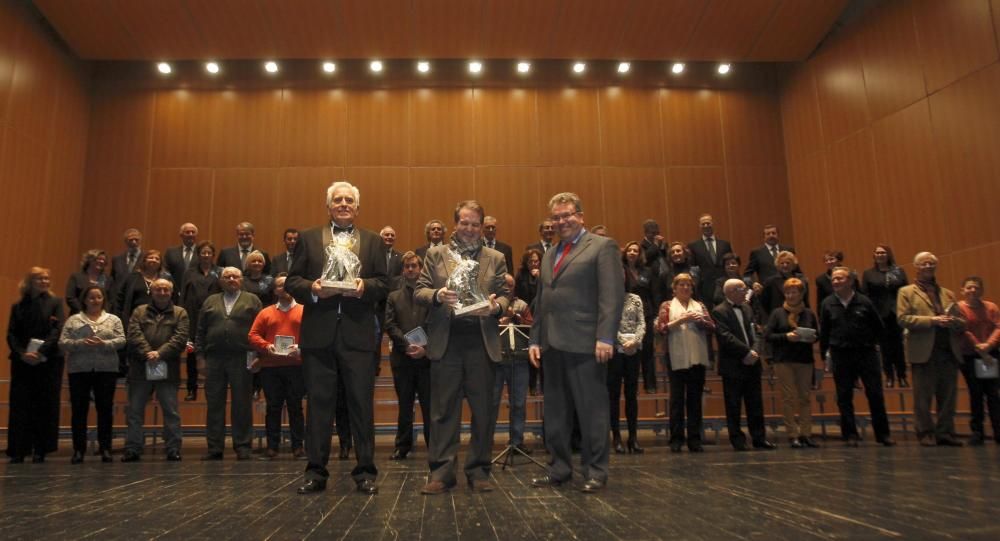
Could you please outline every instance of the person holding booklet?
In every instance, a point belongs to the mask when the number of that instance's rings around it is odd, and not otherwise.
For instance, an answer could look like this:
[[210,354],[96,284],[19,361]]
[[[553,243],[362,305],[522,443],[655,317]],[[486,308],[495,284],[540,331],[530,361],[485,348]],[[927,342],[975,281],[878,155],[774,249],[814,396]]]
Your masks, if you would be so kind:
[[304,420],[302,402],[306,390],[302,370],[302,362],[298,347],[303,309],[284,288],[286,276],[283,272],[274,279],[274,292],[277,302],[262,309],[257,315],[248,336],[251,347],[259,354],[251,368],[259,371],[266,402],[265,426],[267,439],[267,448],[261,459],[270,460],[277,457],[281,442],[281,423],[282,409],[287,407],[292,454],[295,459],[306,459],[303,447],[304,435]]
[[964,279],[962,291],[965,299],[957,304],[967,324],[962,340],[963,363],[961,370],[969,391],[971,417],[970,422],[971,436],[967,443],[974,446],[982,445],[984,441],[984,397],[988,408],[994,440],[1000,444],[1000,368],[997,360],[1000,343],[1000,309],[995,303],[983,300],[984,284],[982,278],[973,275]]

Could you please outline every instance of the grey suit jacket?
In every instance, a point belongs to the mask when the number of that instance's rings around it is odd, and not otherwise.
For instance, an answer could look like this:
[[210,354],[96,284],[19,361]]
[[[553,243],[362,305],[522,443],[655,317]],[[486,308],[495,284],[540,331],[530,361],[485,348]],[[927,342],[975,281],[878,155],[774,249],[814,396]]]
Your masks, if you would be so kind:
[[[437,305],[434,298],[437,291],[446,284],[454,265],[454,261],[449,254],[449,246],[444,245],[430,248],[425,257],[425,262],[414,295],[415,302],[430,307],[425,329],[428,335],[427,356],[432,360],[438,360],[442,358],[447,348],[451,325],[452,309],[445,305]],[[480,289],[485,295],[496,294],[496,301],[500,306],[498,313],[488,317],[479,317],[480,329],[485,347],[492,361],[497,362],[502,361],[499,339],[498,318],[507,308],[509,300],[505,293],[504,275],[507,271],[505,259],[501,252],[484,247],[480,250],[478,278]]]
[[625,296],[624,285],[624,273],[617,244],[611,239],[585,232],[560,265],[559,273],[553,277],[554,260],[561,248],[558,244],[544,254],[541,264],[538,292],[535,299],[534,322],[531,332],[531,343],[540,346],[543,351],[552,348],[571,353],[593,354],[596,341],[603,339],[615,343]]

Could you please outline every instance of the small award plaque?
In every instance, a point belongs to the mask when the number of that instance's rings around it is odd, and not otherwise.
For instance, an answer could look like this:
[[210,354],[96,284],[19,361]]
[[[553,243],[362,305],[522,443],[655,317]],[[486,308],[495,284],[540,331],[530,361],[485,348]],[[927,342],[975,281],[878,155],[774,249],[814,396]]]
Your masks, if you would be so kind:
[[361,264],[359,259],[352,249],[357,241],[355,234],[351,232],[340,232],[335,235],[325,250],[327,258],[321,277],[321,284],[323,288],[328,288],[340,293],[357,290],[357,280],[360,276]]
[[295,344],[295,340],[293,336],[277,335],[274,341],[275,354],[285,356],[289,355],[291,353],[291,349]]
[[452,251],[451,255],[456,264],[448,279],[446,287],[458,294],[458,301],[454,306],[454,316],[461,316],[472,313],[490,305],[489,299],[480,291],[478,278],[479,264],[476,260],[463,258],[456,252]]
[[817,330],[813,328],[803,327],[796,327],[793,332],[799,337],[802,342],[806,342],[810,343],[815,342],[817,334]]

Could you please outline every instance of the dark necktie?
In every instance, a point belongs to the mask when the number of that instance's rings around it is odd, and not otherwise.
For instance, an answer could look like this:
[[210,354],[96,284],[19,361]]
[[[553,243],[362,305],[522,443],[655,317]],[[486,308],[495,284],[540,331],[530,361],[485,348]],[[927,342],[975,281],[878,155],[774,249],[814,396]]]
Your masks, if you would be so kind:
[[190,264],[192,254],[191,252],[191,248],[189,247],[185,247],[184,251],[184,255],[183,257],[185,265],[184,264],[185,268],[189,266]]
[[707,238],[706,241],[711,262],[714,264],[716,261],[717,252],[716,254],[715,242],[714,238]]
[[135,253],[129,252],[127,258],[127,265],[129,272],[133,271],[136,261]]
[[353,233],[354,228],[353,225],[348,226],[344,227],[335,225],[334,228],[334,233]]
[[241,263],[241,267],[245,268],[245,261],[247,256],[249,252],[249,250],[244,248],[245,249],[241,249],[241,254],[240,259]]
[[770,248],[770,252],[772,256],[773,259],[776,259],[778,252],[777,246],[775,245]]

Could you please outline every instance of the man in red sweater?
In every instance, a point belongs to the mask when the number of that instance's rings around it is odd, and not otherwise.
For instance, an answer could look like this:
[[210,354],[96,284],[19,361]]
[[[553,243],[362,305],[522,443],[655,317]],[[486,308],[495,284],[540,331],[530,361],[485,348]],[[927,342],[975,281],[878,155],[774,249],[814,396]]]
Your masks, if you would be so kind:
[[275,293],[278,300],[276,304],[263,308],[256,318],[249,333],[249,342],[258,354],[254,369],[260,371],[262,385],[266,400],[266,412],[265,423],[267,439],[267,450],[261,459],[270,460],[277,456],[281,441],[281,418],[283,406],[287,407],[293,456],[297,459],[306,459],[303,447],[304,421],[302,403],[305,392],[301,358],[298,348],[303,309],[284,289],[285,275],[281,274],[275,279]]
[[995,441],[1000,442],[1000,380],[996,377],[982,377],[983,373],[977,374],[977,364],[982,368],[996,368],[998,349],[1000,342],[1000,310],[996,304],[982,299],[984,286],[981,277],[971,276],[964,280],[962,291],[965,299],[959,303],[959,308],[967,321],[966,329],[962,338],[962,348],[963,362],[961,370],[968,388],[971,414],[970,425],[972,434],[968,444],[975,446],[984,444],[984,410],[983,399],[986,399]]

